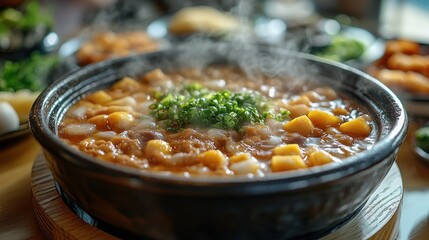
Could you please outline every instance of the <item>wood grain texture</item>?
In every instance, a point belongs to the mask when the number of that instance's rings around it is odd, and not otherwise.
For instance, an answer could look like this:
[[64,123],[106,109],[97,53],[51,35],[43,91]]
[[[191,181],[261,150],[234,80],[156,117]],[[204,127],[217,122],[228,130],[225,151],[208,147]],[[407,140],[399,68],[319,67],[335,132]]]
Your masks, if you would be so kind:
[[401,176],[398,168],[396,164],[394,164],[380,185],[371,196],[366,204],[358,215],[338,230],[326,237],[321,239],[327,240],[342,239],[381,239],[385,240],[396,239],[398,234],[398,230],[400,211],[402,200],[403,190]]
[[0,234],[0,239],[14,240],[31,239],[42,239],[39,233],[37,225],[34,221],[34,215],[31,203],[31,191],[30,187],[32,166],[36,156],[40,154],[40,148],[36,141],[31,136],[24,136],[15,140],[0,144]]
[[86,223],[78,217],[67,207],[58,194],[57,190],[55,188],[53,178],[48,168],[42,155],[39,155],[36,160],[33,167],[31,186],[33,195],[32,198],[36,218],[41,231],[45,238],[50,239],[62,240],[69,239],[75,240],[88,239],[102,239],[107,240],[116,238]]
[[[33,205],[37,221],[44,236],[48,239],[116,239],[115,237],[96,228],[86,223],[75,215],[65,204],[60,197],[54,186],[53,178],[46,164],[43,156],[38,156],[33,167],[31,186],[33,195]],[[398,234],[398,227],[401,203],[403,190],[401,177],[396,163],[386,177],[365,205],[360,213],[349,222],[322,239],[326,240],[337,239],[345,239],[349,240],[358,239],[396,239]]]

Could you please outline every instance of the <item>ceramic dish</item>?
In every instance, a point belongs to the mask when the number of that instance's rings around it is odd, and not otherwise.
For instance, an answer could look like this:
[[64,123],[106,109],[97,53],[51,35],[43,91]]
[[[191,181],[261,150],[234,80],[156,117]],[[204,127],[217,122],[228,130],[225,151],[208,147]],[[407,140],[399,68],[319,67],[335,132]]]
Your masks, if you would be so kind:
[[[319,238],[352,217],[362,206],[387,173],[396,158],[397,149],[404,139],[407,128],[407,117],[401,103],[391,91],[374,79],[346,65],[328,62],[307,54],[258,49],[254,46],[233,46],[229,44],[180,45],[168,50],[104,62],[79,69],[58,80],[42,93],[33,105],[30,121],[32,132],[43,148],[47,162],[59,189],[70,200],[94,219],[134,236],[162,239],[260,239]],[[274,174],[258,179],[250,179],[246,177],[226,178],[186,178],[182,176],[165,175],[118,166],[92,158],[61,141],[57,135],[58,125],[67,109],[86,94],[107,87],[124,76],[137,76],[157,67],[164,68],[176,68],[182,66],[204,66],[212,63],[219,63],[245,66],[253,69],[287,71],[293,69],[298,77],[305,73],[308,78],[315,78],[358,101],[368,108],[379,130],[379,140],[371,149],[345,159],[342,164],[335,164],[281,174]]]

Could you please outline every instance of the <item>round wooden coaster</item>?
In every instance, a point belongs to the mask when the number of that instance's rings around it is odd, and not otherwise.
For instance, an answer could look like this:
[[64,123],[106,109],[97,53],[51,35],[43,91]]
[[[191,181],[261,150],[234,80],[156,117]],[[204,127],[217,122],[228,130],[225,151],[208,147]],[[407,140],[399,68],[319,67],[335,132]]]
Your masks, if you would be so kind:
[[[33,168],[31,185],[32,189],[32,198],[36,218],[41,231],[47,239],[117,239],[117,238],[87,223],[74,214],[63,201],[59,195],[55,187],[53,178],[45,161],[44,156],[39,155],[35,161]],[[349,240],[356,239],[396,239],[398,234],[399,217],[403,191],[402,181],[398,167],[395,163],[380,185],[372,195],[359,213],[350,221],[322,239],[324,240],[345,239]]]

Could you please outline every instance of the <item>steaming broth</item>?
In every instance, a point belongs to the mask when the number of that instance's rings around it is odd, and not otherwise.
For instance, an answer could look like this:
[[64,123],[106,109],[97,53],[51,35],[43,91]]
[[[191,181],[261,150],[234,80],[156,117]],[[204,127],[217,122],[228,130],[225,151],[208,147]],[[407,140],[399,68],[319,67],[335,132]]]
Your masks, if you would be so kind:
[[246,175],[250,177],[263,176],[270,173],[305,169],[319,165],[340,163],[343,159],[372,147],[378,137],[375,124],[363,107],[353,100],[345,97],[340,97],[333,89],[326,87],[299,86],[288,84],[291,80],[285,77],[270,77],[257,74],[247,75],[238,68],[227,66],[212,66],[202,69],[181,69],[165,73],[157,68],[138,79],[124,78],[108,88],[88,95],[70,108],[59,126],[59,135],[65,142],[82,151],[101,160],[149,171],[180,174],[187,176],[206,175],[219,175],[223,176]]

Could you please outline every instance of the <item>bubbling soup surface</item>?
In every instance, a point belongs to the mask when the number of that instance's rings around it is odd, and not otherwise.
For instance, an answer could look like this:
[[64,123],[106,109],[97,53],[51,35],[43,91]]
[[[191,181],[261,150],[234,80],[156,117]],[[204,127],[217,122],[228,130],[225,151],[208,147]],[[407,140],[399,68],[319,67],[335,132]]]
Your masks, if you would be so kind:
[[66,113],[59,126],[58,135],[68,144],[98,159],[147,171],[153,171],[168,174],[180,174],[187,177],[208,175],[213,176],[227,176],[246,175],[250,177],[260,177],[277,172],[301,170],[325,164],[340,164],[343,159],[371,148],[377,140],[377,130],[374,122],[364,107],[354,100],[340,95],[333,88],[314,86],[286,77],[272,77],[261,74],[246,74],[237,67],[212,65],[202,69],[186,68],[165,72],[159,69],[155,69],[136,79],[125,77],[113,84],[110,88],[90,93],[71,107]]

